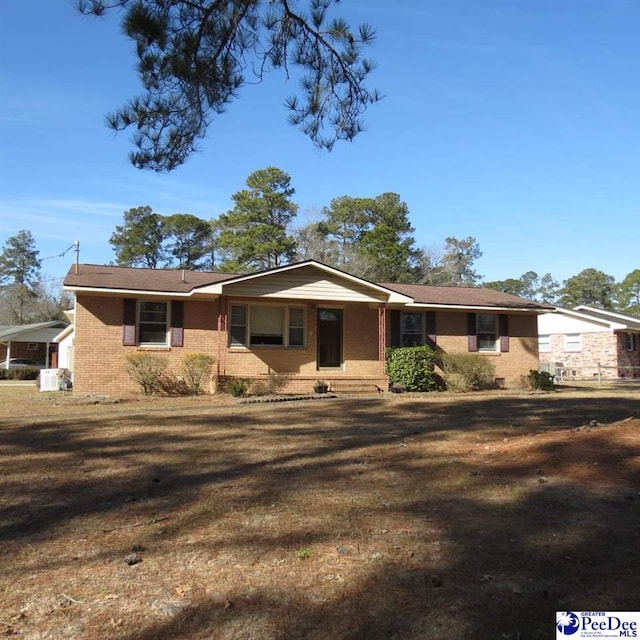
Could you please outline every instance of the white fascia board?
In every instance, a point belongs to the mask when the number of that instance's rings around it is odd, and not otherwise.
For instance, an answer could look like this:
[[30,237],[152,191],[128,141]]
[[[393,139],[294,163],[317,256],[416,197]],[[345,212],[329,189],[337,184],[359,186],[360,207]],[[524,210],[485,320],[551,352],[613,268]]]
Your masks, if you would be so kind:
[[65,286],[63,290],[71,292],[77,295],[78,293],[105,294],[120,296],[125,295],[140,296],[174,297],[191,297],[196,290],[188,292],[156,291],[151,291],[136,289],[132,290],[128,289],[113,289],[89,287]]
[[69,325],[53,338],[52,342],[57,343],[59,343],[71,333],[74,331],[74,325]]
[[[635,325],[640,325],[640,319],[630,316],[600,309],[590,307],[586,305],[581,305],[575,308],[576,311],[583,311],[586,315],[594,314],[590,317],[596,317],[603,320],[608,317],[616,319],[622,323],[621,328],[627,327],[632,327]],[[611,321],[615,323],[615,320]]]
[[465,311],[483,311],[489,313],[494,312],[517,313],[528,313],[541,314],[546,312],[549,310],[541,309],[520,308],[508,307],[485,306],[475,305],[455,305],[441,304],[419,303],[405,304],[405,308],[427,309],[440,310]]
[[[216,284],[203,285],[199,287],[194,288],[190,294],[208,294],[216,296],[219,296],[223,294],[222,288],[224,283],[214,283]],[[224,284],[228,284],[230,282],[225,280]]]

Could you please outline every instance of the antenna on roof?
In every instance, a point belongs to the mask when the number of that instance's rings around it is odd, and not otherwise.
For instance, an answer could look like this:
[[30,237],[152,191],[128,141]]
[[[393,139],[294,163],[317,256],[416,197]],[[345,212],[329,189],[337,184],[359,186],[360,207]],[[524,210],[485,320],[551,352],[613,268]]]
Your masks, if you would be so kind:
[[75,271],[76,276],[79,272],[79,257],[80,245],[79,241],[75,240],[73,244],[75,253],[76,253],[75,270]]

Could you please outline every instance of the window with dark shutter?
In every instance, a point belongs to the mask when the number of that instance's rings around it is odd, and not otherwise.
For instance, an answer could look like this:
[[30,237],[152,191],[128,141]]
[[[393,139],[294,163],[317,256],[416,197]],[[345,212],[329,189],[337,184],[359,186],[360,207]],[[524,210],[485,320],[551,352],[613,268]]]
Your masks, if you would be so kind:
[[136,299],[123,299],[123,331],[122,342],[123,346],[136,346]]
[[389,346],[394,347],[401,347],[401,312],[398,310],[390,310],[389,314],[390,334],[390,342]]
[[467,313],[467,325],[468,347],[468,352],[478,352],[477,336],[477,332],[476,313]]
[[426,329],[427,339],[430,347],[436,347],[436,313],[432,311],[427,311],[425,315],[426,321]]
[[499,318],[500,347],[500,352],[509,352],[509,328],[508,315],[502,314]]
[[171,304],[171,347],[182,347],[184,339],[184,305],[183,301],[173,301]]

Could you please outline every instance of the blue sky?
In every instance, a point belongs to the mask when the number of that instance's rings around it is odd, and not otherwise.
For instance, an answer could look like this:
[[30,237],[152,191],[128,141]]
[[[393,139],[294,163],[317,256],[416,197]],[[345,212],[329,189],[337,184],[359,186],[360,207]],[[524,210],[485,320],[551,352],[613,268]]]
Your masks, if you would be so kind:
[[[214,120],[199,153],[168,176],[137,170],[128,163],[129,133],[115,135],[104,125],[104,116],[138,93],[132,46],[120,33],[116,13],[100,20],[76,15],[73,0],[0,0],[0,243],[23,228],[32,231],[42,258],[58,255],[78,239],[83,262],[107,263],[114,258],[108,239],[127,208],[148,205],[161,214],[190,213],[209,219],[231,208],[231,195],[242,188],[249,173],[273,164],[290,174],[302,224],[337,196],[375,196],[391,190],[408,204],[418,246],[438,249],[447,236],[476,237],[484,256],[475,265],[487,281],[515,277],[527,271],[550,272],[559,282],[593,266],[620,279],[639,266],[640,182],[640,1],[628,0],[343,0],[336,11],[351,23],[369,22],[378,35],[370,54],[378,64],[370,83],[387,96],[366,113],[367,130],[352,143],[338,144],[331,153],[318,151],[302,133],[287,124],[283,102],[297,87],[276,74],[260,86],[246,86],[226,114]],[[43,261],[43,271],[54,279],[64,275],[72,261],[71,254]]]

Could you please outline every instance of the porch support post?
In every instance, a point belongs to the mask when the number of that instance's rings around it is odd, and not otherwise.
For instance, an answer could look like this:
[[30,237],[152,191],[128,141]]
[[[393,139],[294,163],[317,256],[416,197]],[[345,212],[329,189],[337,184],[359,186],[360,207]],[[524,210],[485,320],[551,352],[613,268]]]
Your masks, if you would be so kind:
[[384,302],[379,303],[378,312],[378,328],[379,350],[379,374],[382,376],[386,375],[386,304]]

